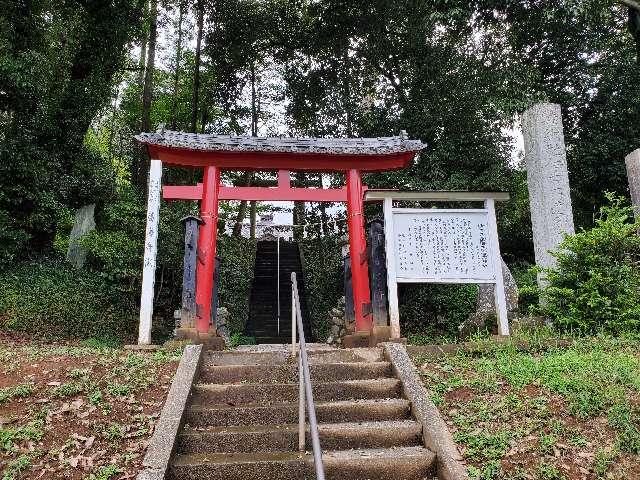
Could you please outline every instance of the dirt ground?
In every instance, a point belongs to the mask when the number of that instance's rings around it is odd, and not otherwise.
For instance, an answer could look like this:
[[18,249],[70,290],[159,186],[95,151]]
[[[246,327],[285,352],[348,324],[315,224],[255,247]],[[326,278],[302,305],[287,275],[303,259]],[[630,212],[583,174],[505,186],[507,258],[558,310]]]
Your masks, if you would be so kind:
[[78,479],[99,480],[135,478],[179,361],[180,351],[133,352],[103,346],[96,342],[72,343],[50,343],[32,342],[23,337],[0,333],[0,474],[2,480],[27,479]]

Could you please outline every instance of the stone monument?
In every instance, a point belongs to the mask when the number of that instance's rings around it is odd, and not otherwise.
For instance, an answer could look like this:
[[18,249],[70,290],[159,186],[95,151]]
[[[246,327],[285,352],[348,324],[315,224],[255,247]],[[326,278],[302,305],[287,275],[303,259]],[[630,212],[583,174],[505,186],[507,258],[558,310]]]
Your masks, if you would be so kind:
[[637,149],[627,156],[626,155],[625,161],[631,197],[632,204],[636,218],[640,218],[640,149]]
[[[533,106],[524,112],[522,125],[523,129],[528,188],[530,200],[534,247],[536,264],[541,267],[552,267],[555,263],[555,259],[549,252],[555,250],[563,239],[565,234],[573,234],[574,230],[563,129],[560,104],[541,103]],[[542,276],[538,275],[538,285],[543,286]]]
[[87,250],[77,241],[85,234],[95,229],[96,224],[94,219],[95,203],[81,207],[76,211],[74,225],[70,235],[69,244],[66,259],[73,265],[79,269],[83,267],[86,260]]

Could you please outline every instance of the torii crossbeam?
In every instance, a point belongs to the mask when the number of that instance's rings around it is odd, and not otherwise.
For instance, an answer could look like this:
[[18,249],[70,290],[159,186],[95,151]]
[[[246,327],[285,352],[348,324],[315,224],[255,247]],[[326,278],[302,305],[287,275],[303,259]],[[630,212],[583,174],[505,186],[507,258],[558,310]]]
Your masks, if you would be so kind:
[[[154,133],[142,133],[135,138],[146,146],[151,160],[149,187],[147,225],[140,318],[139,344],[149,344],[151,340],[151,324],[157,231],[162,165],[203,168],[203,182],[193,186],[163,186],[163,197],[167,200],[199,200],[203,223],[200,227],[198,242],[198,263],[196,271],[196,329],[200,335],[216,335],[209,331],[216,251],[218,204],[222,200],[347,202],[347,211],[356,332],[368,332],[372,328],[368,270],[363,211],[363,196],[367,186],[362,185],[361,172],[381,171],[404,168],[423,147],[422,142],[408,140],[405,135],[381,138],[329,139],[272,138],[198,134],[166,131]],[[305,188],[292,188],[290,182],[290,171],[343,172],[346,177],[346,187],[337,189]],[[221,170],[248,171],[278,171],[278,183],[277,187],[230,187],[220,184]]]

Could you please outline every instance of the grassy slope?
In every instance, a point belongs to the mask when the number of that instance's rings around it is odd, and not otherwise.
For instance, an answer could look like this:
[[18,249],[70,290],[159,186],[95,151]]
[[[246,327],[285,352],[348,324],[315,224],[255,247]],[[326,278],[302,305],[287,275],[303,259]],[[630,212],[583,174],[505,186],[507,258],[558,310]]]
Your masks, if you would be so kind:
[[0,336],[0,479],[74,479],[105,480],[119,478],[135,478],[179,359],[179,352],[162,351],[147,353],[137,353],[99,346],[33,343]]
[[513,343],[502,345],[489,343],[484,353],[463,353],[439,359],[415,358],[416,364],[433,399],[444,414],[458,444],[470,467],[471,479],[538,479],[545,480],[568,479],[640,479],[640,343],[636,342],[598,338],[579,339],[570,347],[547,348],[533,341],[528,351],[517,349]]

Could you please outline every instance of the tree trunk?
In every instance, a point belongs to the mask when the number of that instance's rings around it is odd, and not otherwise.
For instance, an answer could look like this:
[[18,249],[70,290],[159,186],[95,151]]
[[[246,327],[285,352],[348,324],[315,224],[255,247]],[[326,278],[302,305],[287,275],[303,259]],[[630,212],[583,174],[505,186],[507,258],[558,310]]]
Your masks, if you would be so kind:
[[179,5],[179,12],[177,30],[178,28],[178,36],[176,46],[175,66],[174,75],[173,96],[171,128],[175,131],[177,128],[177,111],[178,101],[179,79],[180,67],[182,48],[182,39],[183,33],[182,28],[184,12],[184,3],[181,1]]
[[[147,43],[148,37],[145,31],[140,41],[140,55],[138,63],[138,76],[137,83],[139,87],[141,92],[142,92],[144,84],[145,72],[146,59],[147,51]],[[143,21],[148,9],[148,0],[143,1],[144,5],[142,9],[143,15]]]
[[[144,79],[142,109],[142,132],[151,132],[151,122],[150,117],[152,101],[156,46],[157,32],[157,24],[158,4],[158,0],[150,0],[149,20],[150,24],[146,63]],[[149,168],[149,160],[147,155],[143,153],[138,168],[138,175],[137,182],[141,192],[146,191],[146,185]]]
[[640,10],[633,7],[629,6],[628,11],[628,28],[635,42],[636,46],[636,56],[638,65],[640,65]]
[[[294,225],[298,225],[300,226],[293,229],[294,241],[301,241],[304,237],[304,225],[306,224],[305,205],[305,201],[295,201],[293,209],[293,221]],[[297,172],[295,186],[298,187],[306,187],[306,174],[303,172]]]
[[[251,135],[256,137],[258,132],[258,113],[257,106],[256,83],[255,62],[251,62],[251,111],[252,115],[251,124]],[[257,209],[257,201],[250,201],[250,238],[255,239],[256,237]]]
[[141,92],[144,88],[145,70],[147,50],[147,37],[145,36],[141,41],[140,51],[140,55],[138,63],[138,80],[137,82]]
[[158,0],[150,0],[150,25],[146,66],[145,71],[143,92],[142,119],[142,130],[145,132],[151,132],[151,127],[150,115],[152,100],[152,94],[154,73],[157,32],[157,24]]
[[257,214],[257,201],[254,200],[250,202],[250,238],[255,240],[256,236]]
[[343,74],[343,106],[345,110],[346,116],[346,129],[347,137],[351,138],[353,136],[352,129],[351,101],[350,96],[350,72],[349,61],[348,48],[346,48],[343,57],[343,65],[344,69]]
[[197,0],[197,30],[195,58],[192,99],[191,132],[196,133],[197,129],[198,108],[200,84],[200,73],[201,53],[204,18],[204,8],[202,0]]
[[[233,228],[232,235],[237,237],[241,236],[243,222],[246,216],[247,208],[247,201],[243,199],[240,203],[238,211]],[[249,186],[251,182],[251,178],[252,174],[249,172],[244,172],[240,182],[240,186]]]
[[[320,214],[321,222],[321,227],[320,231],[323,236],[327,234],[328,228],[327,221],[328,223],[328,217],[326,211],[326,202],[320,202],[319,205]],[[319,176],[318,188],[323,189],[323,177],[321,172],[318,176]]]

